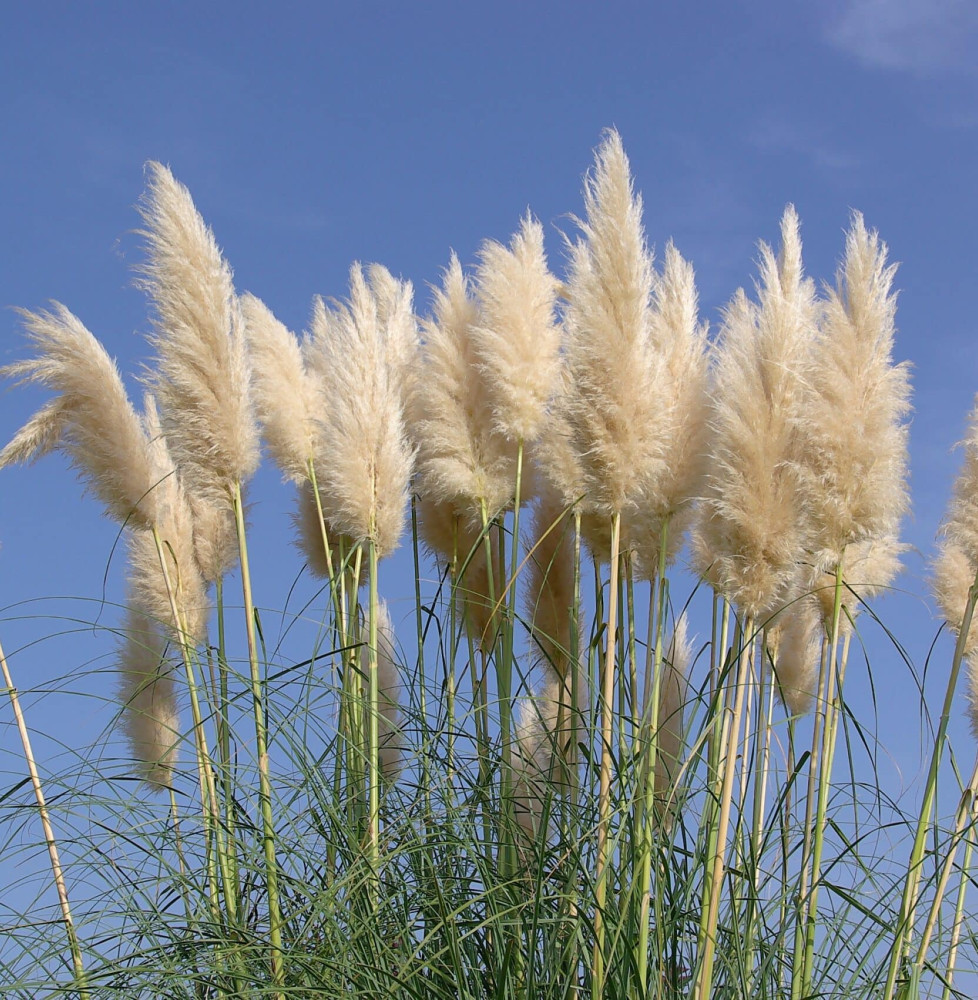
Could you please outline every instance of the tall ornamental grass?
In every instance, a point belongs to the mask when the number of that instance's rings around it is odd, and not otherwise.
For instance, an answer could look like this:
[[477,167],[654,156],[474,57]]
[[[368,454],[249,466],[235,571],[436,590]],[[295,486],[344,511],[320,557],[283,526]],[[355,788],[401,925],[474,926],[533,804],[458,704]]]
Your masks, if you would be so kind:
[[[933,571],[933,594],[957,640],[952,659],[912,664],[871,603],[900,573],[900,522],[907,512],[909,366],[895,360],[895,268],[880,237],[854,212],[835,282],[820,291],[804,271],[799,216],[787,206],[777,247],[760,244],[755,291],[734,293],[715,337],[699,316],[693,267],[670,242],[655,260],[621,137],[609,131],[597,150],[559,279],[545,256],[543,225],[527,213],[508,244],[486,241],[469,269],[453,254],[420,319],[411,284],[378,265],[353,264],[346,296],[314,299],[307,331],[292,333],[257,296],[239,292],[215,237],[170,169],[151,163],[142,212],[146,253],[138,277],[151,302],[153,363],[138,407],[106,349],[64,305],[21,314],[31,355],[2,369],[7,379],[40,385],[52,395],[0,453],[0,468],[62,450],[123,533],[128,564],[125,602],[91,623],[115,662],[117,701],[102,736],[53,767],[35,758],[18,675],[21,648],[0,659],[20,750],[6,761],[0,800],[4,854],[20,871],[1,910],[3,996],[665,998],[967,997],[975,991],[975,915],[969,904],[978,774],[955,757],[946,738],[963,666],[973,729],[978,695],[977,419],[973,416]],[[924,785],[913,801],[885,787],[871,721],[853,710],[853,664],[879,686],[880,659],[902,660],[920,704]],[[249,523],[247,493],[262,445],[295,491],[296,584],[272,604],[248,548],[265,524]],[[85,695],[102,665],[65,676],[63,688]]]

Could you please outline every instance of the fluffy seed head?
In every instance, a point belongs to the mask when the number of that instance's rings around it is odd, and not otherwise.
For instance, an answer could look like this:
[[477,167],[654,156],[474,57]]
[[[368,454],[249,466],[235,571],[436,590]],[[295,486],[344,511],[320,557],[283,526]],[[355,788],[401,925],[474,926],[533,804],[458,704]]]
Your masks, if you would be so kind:
[[147,259],[141,273],[156,310],[154,342],[159,366],[152,379],[171,453],[187,487],[195,496],[214,496],[214,502],[229,505],[232,484],[248,480],[257,466],[259,456],[257,431],[250,401],[250,376],[241,313],[233,288],[231,271],[220,252],[213,235],[197,211],[187,189],[175,179],[169,169],[158,163],[148,163],[149,184],[140,210],[146,225]]
[[709,459],[706,495],[694,539],[694,554],[699,571],[744,612],[758,618],[770,612],[793,577],[806,546],[807,525],[798,459],[797,429],[803,377],[815,328],[815,308],[812,283],[803,277],[797,215],[790,205],[782,220],[782,251],[777,259],[769,247],[761,244],[759,305],[752,305],[740,290],[726,310],[713,394],[712,417],[712,451]]
[[[127,536],[130,602],[145,616],[175,639],[185,638],[192,646],[204,640],[209,610],[203,574],[200,567],[196,534],[197,524],[169,452],[152,395],[147,397],[143,416],[154,480],[152,493],[158,516],[156,527],[163,549],[171,593],[164,577],[156,544],[151,530],[133,529]],[[177,608],[178,618],[174,620],[173,603]]]
[[644,478],[638,504],[626,513],[626,534],[636,553],[640,573],[651,580],[657,573],[662,532],[666,523],[666,560],[668,565],[677,554],[694,513],[693,499],[702,494],[707,439],[708,397],[707,391],[708,361],[707,323],[700,325],[697,316],[697,297],[693,269],[670,242],[666,248],[662,273],[654,275],[652,341],[660,362],[660,374],[663,390],[658,418],[662,429],[663,461],[659,474]]
[[[841,596],[840,632],[844,634],[852,628],[851,620],[858,614],[861,604],[887,589],[902,569],[901,556],[910,547],[899,542],[895,535],[889,534],[879,538],[865,538],[847,545],[844,551],[842,565],[843,590]],[[821,618],[826,630],[831,630],[836,588],[836,562],[822,569],[816,566],[808,585],[818,604]]]
[[146,435],[128,397],[115,363],[81,321],[62,305],[54,302],[50,311],[20,313],[38,357],[6,366],[0,373],[27,383],[41,384],[59,394],[43,407],[0,453],[0,468],[15,461],[29,461],[57,447],[65,452],[112,517],[120,523],[148,528],[159,518],[152,489],[156,481],[149,456]]
[[675,790],[682,764],[684,737],[684,709],[688,696],[687,678],[692,661],[692,641],[688,634],[686,616],[678,617],[662,666],[663,673],[660,683],[659,697],[657,743],[654,776],[657,820],[668,828],[679,805]]
[[[388,608],[382,600],[377,607],[377,638],[378,702],[378,758],[382,777],[387,781],[393,780],[400,769],[403,743],[403,735],[400,725],[400,712],[399,705],[401,685],[400,672],[397,662],[396,639]],[[360,660],[363,673],[367,677],[369,657],[366,641],[361,649]],[[368,636],[369,624],[368,620],[364,625],[364,637]]]
[[527,443],[537,438],[546,417],[547,406],[553,392],[559,358],[560,336],[554,315],[558,283],[547,267],[542,226],[527,214],[508,248],[494,241],[486,241],[481,248],[477,281],[480,312],[478,325],[472,328],[473,346],[490,400],[495,429],[506,438]]
[[867,231],[861,214],[854,213],[836,288],[829,290],[807,380],[806,400],[800,419],[802,458],[812,508],[815,562],[834,564],[845,545],[862,539],[894,534],[909,505],[907,485],[907,423],[910,392],[908,364],[892,364],[896,296],[891,291],[895,266],[886,266],[887,250],[875,231]]
[[328,521],[335,529],[359,542],[372,538],[381,557],[397,547],[403,526],[414,455],[406,436],[399,360],[406,356],[407,324],[386,323],[359,265],[353,265],[349,301],[329,312],[318,302],[312,319],[318,378],[330,406],[319,414],[323,437],[329,442],[330,456],[328,474],[318,477]]
[[651,342],[653,271],[642,225],[641,199],[633,193],[628,162],[618,132],[610,132],[597,152],[594,173],[586,179],[584,194],[586,219],[579,223],[584,237],[571,246],[567,292],[569,303],[565,314],[567,382],[563,406],[571,444],[579,459],[587,497],[584,507],[608,516],[636,503],[643,481],[661,472],[663,443],[658,415],[661,401],[660,364]]
[[532,547],[529,556],[529,578],[524,592],[525,612],[534,645],[546,667],[561,677],[565,677],[569,669],[572,632],[572,612],[574,601],[574,523],[554,490],[547,489],[539,498],[534,509],[531,531]]
[[809,712],[816,693],[820,646],[825,633],[816,604],[805,596],[799,596],[787,605],[772,627],[768,629],[768,649],[773,662],[777,694],[792,716]]
[[444,276],[442,288],[434,290],[433,316],[424,323],[423,373],[415,385],[413,396],[411,433],[418,449],[417,493],[435,503],[477,510],[484,504],[490,520],[511,502],[515,477],[515,451],[512,443],[495,429],[489,392],[478,362],[473,333],[478,321],[478,307],[468,292],[468,282],[454,253]]
[[175,667],[166,655],[167,641],[156,625],[135,609],[129,608],[119,652],[120,670],[118,694],[122,709],[122,726],[140,776],[152,790],[162,790],[172,787],[180,737],[179,718],[173,674]]
[[305,367],[301,347],[296,337],[278,320],[261,300],[246,293],[240,299],[253,375],[253,393],[256,411],[264,433],[264,438],[273,459],[288,479],[300,485],[308,478],[308,463],[317,456],[319,449],[319,436],[316,418],[318,401],[315,386]]

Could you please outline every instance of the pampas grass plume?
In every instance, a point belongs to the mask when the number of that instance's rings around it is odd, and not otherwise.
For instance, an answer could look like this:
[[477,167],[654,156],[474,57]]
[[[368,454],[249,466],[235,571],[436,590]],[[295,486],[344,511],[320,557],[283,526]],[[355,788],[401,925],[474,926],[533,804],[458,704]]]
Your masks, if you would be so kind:
[[692,660],[693,644],[689,636],[686,616],[682,615],[676,620],[672,636],[662,666],[663,674],[660,682],[656,755],[654,770],[654,784],[658,821],[668,827],[679,804],[675,794],[675,790],[682,762],[684,739],[684,710],[688,697],[688,675]]
[[594,171],[586,180],[584,194],[586,219],[579,222],[584,237],[571,246],[567,292],[569,303],[565,312],[567,382],[562,401],[572,446],[580,458],[586,507],[607,517],[635,502],[643,479],[657,474],[662,468],[662,442],[658,433],[661,392],[658,361],[651,344],[653,271],[642,225],[642,199],[633,193],[629,166],[619,134],[612,130],[598,149]]
[[480,250],[477,283],[480,312],[478,325],[472,331],[475,351],[491,402],[495,429],[504,436],[515,441],[530,442],[538,436],[547,413],[547,406],[553,392],[559,358],[560,332],[554,317],[558,283],[547,267],[542,226],[527,214],[508,248],[494,241],[486,241]]
[[[964,459],[953,489],[946,517],[941,530],[942,537],[932,574],[932,586],[935,597],[948,623],[956,635],[960,630],[970,591],[978,575],[978,399],[976,399],[961,446],[964,452]],[[964,654],[968,662],[968,694],[969,716],[973,733],[978,737],[978,626],[973,622],[966,637]]]
[[120,651],[120,674],[118,696],[122,706],[122,727],[142,778],[152,790],[163,790],[172,786],[180,736],[179,719],[172,665],[166,656],[167,641],[156,625],[135,609],[129,608]]
[[66,453],[116,522],[149,528],[158,518],[153,487],[157,481],[149,457],[147,440],[139,418],[130,401],[115,363],[81,321],[62,305],[54,302],[50,311],[20,312],[31,342],[39,356],[1,368],[0,374],[53,389],[59,395],[43,407],[0,453],[0,468],[15,461],[29,461],[57,447]]
[[318,377],[329,406],[320,415],[322,432],[330,447],[329,473],[320,483],[328,524],[358,542],[371,538],[381,557],[397,547],[403,526],[414,453],[407,440],[404,415],[405,402],[401,393],[402,375],[396,364],[407,352],[404,342],[409,335],[410,324],[385,322],[359,264],[351,269],[349,303],[329,312],[318,302],[312,319]]
[[[399,704],[401,681],[396,655],[396,639],[388,608],[382,600],[377,607],[377,632],[378,636],[377,661],[379,698],[378,707],[378,752],[381,773],[385,780],[392,781],[400,769],[403,739],[399,724],[400,720]],[[366,648],[362,654],[362,669],[366,672]],[[364,626],[366,634],[369,623]]]
[[264,439],[273,459],[287,478],[300,485],[308,478],[308,463],[318,455],[319,437],[316,419],[320,402],[312,379],[306,370],[301,347],[296,337],[279,321],[262,301],[253,295],[245,294],[240,299],[253,375],[253,395],[257,414],[263,429]]
[[444,275],[442,287],[434,290],[433,316],[424,322],[423,373],[416,384],[411,411],[411,434],[418,448],[417,487],[419,494],[435,503],[449,503],[481,520],[480,507],[484,504],[488,520],[493,518],[511,501],[515,476],[515,449],[495,428],[490,397],[478,363],[473,331],[478,322],[478,306],[469,293],[468,282],[457,257],[453,254]]
[[825,632],[816,604],[806,596],[799,596],[788,604],[768,631],[768,648],[772,659],[778,696],[792,715],[800,715],[810,711],[816,692],[820,645]]
[[854,541],[892,534],[909,505],[907,482],[907,417],[910,407],[909,365],[892,363],[896,296],[891,291],[896,265],[887,266],[887,249],[875,231],[867,231],[861,214],[854,213],[836,288],[829,291],[807,381],[810,389],[800,421],[803,445],[803,465],[810,479],[809,490],[813,511],[815,560],[832,570],[844,548]]
[[141,271],[156,310],[154,343],[159,358],[153,381],[171,453],[191,493],[217,494],[216,501],[228,500],[233,485],[247,480],[258,465],[258,436],[250,400],[250,377],[243,327],[230,269],[222,256],[213,235],[197,211],[188,190],[161,164],[152,162],[147,165],[149,180],[141,209],[146,228],[147,260]]
[[694,270],[670,241],[666,248],[662,273],[654,275],[652,341],[661,365],[662,393],[658,420],[662,430],[664,460],[660,471],[643,479],[639,503],[627,512],[626,533],[636,553],[641,573],[650,580],[657,574],[662,530],[668,520],[666,557],[667,565],[676,556],[694,513],[693,499],[702,493],[708,425],[708,324],[698,322]]
[[812,282],[803,277],[798,217],[790,205],[781,220],[782,249],[778,258],[766,244],[761,244],[759,305],[751,304],[740,290],[725,312],[713,394],[712,428],[713,436],[706,496],[693,542],[699,572],[744,612],[756,617],[770,613],[791,582],[806,546],[807,526],[798,457],[797,429],[804,373],[815,328],[815,306]]

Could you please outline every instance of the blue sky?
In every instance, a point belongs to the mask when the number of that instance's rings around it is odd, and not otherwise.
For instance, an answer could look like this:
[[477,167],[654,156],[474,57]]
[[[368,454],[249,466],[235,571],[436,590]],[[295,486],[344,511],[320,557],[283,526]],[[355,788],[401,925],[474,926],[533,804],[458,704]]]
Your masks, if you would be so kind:
[[[468,262],[484,237],[507,238],[528,206],[545,223],[553,267],[562,267],[562,236],[581,207],[580,184],[604,127],[619,127],[645,202],[648,239],[659,248],[671,237],[696,266],[703,314],[712,321],[737,287],[752,282],[757,239],[775,240],[782,209],[793,201],[802,219],[807,271],[819,280],[832,279],[851,209],[860,209],[900,262],[897,356],[914,362],[915,410],[911,435],[914,511],[904,537],[917,548],[899,585],[913,595],[884,601],[880,611],[920,666],[937,626],[921,577],[958,461],[953,451],[978,386],[974,298],[978,223],[978,7],[968,0],[834,0],[830,2],[693,2],[682,4],[463,4],[47,3],[6,5],[0,51],[0,305],[36,308],[55,298],[76,312],[130,374],[149,359],[147,305],[132,276],[141,256],[135,211],[147,159],[164,160],[188,187],[234,268],[237,287],[260,295],[293,330],[305,327],[313,294],[343,295],[351,260],[378,261],[415,282],[419,312],[452,247]],[[122,586],[122,553],[111,551],[117,534],[58,456],[0,474],[0,634],[20,686],[29,689],[68,675],[76,689],[111,692],[111,645],[105,634],[84,628],[70,639],[37,641],[61,625],[37,614],[71,614],[112,625]],[[258,602],[279,607],[302,562],[288,544],[289,491],[266,462],[253,487],[252,547],[260,575]],[[878,687],[882,738],[893,750],[893,780],[913,777],[919,721],[911,683],[885,645],[873,668],[901,679]],[[31,724],[46,734],[41,755],[89,741],[112,717],[100,698],[30,696]],[[0,438],[7,440],[45,397],[32,390],[0,390]],[[25,356],[16,314],[0,311],[0,364]],[[943,641],[929,690],[938,704],[950,646]],[[5,771],[17,767],[13,731],[0,727]],[[954,727],[964,757],[973,753],[959,711]],[[61,594],[92,599],[95,604],[34,603]],[[854,696],[869,704],[869,688],[857,672]]]

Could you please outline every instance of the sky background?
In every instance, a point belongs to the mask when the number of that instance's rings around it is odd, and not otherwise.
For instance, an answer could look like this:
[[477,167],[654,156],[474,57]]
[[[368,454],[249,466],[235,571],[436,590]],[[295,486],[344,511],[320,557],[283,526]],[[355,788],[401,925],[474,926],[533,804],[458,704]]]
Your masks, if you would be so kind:
[[[866,0],[604,4],[565,3],[422,4],[52,3],[5,4],[0,46],[0,306],[42,307],[50,298],[63,302],[100,338],[130,376],[149,360],[147,305],[132,272],[141,259],[136,208],[148,159],[162,160],[188,188],[234,269],[236,286],[259,295],[295,331],[305,328],[313,295],[343,296],[351,261],[378,261],[415,283],[420,314],[452,248],[469,264],[483,238],[507,239],[528,207],[544,222],[552,267],[563,270],[562,237],[581,208],[581,182],[605,127],[619,128],[644,200],[647,237],[659,249],[670,237],[696,268],[703,314],[716,330],[720,309],[739,285],[752,285],[759,238],[776,242],[781,211],[792,201],[800,213],[807,271],[820,282],[833,278],[851,209],[858,209],[889,245],[900,290],[896,357],[913,362],[912,484],[914,511],[903,536],[913,547],[897,595],[878,609],[920,671],[939,624],[925,590],[926,563],[958,463],[951,446],[961,437],[978,383],[974,297],[978,224],[978,6],[969,0]],[[85,623],[115,624],[125,571],[116,531],[58,455],[0,474],[0,633],[47,766],[56,771],[58,754],[85,748],[111,720],[112,636]],[[252,486],[251,543],[260,605],[280,608],[303,563],[289,541],[290,490],[267,461]],[[919,712],[913,682],[890,645],[876,640],[873,664],[885,773],[897,795],[919,770]],[[41,391],[0,388],[0,439],[7,440],[46,397]],[[0,311],[0,365],[27,355],[15,312]],[[403,617],[410,607],[409,563],[399,559],[384,588]],[[0,738],[5,770],[14,773],[19,752],[8,709],[0,706]],[[938,708],[951,646],[942,638],[926,690]],[[851,697],[871,714],[873,693],[862,670],[853,671]],[[973,754],[960,699],[952,730],[963,758]],[[74,693],[38,694],[51,686]]]

